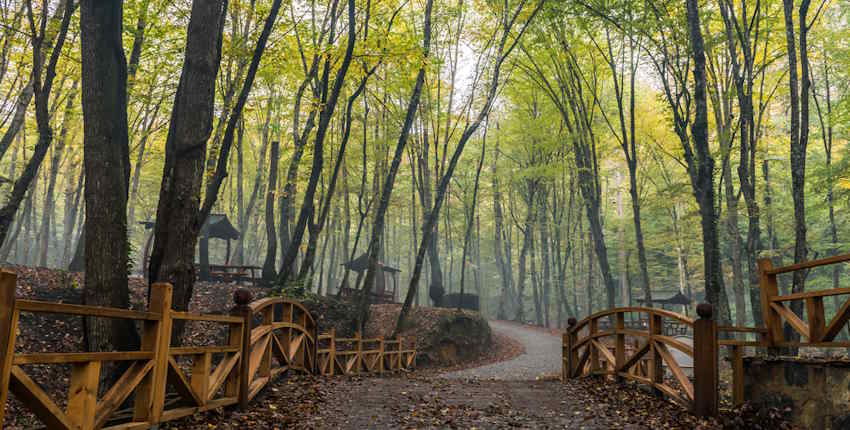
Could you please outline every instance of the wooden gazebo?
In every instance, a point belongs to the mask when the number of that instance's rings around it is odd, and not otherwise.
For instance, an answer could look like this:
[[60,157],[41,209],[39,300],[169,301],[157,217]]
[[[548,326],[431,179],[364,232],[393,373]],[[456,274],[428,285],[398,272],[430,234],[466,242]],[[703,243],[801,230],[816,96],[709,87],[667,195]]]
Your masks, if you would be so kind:
[[[214,273],[223,272],[227,272],[227,270],[219,270],[225,268],[230,259],[231,245],[230,241],[240,238],[240,233],[231,223],[225,214],[210,214],[201,228],[199,235],[199,263],[198,267],[199,279],[206,281],[211,280],[211,274],[209,258],[209,239],[220,239],[226,241],[226,253],[223,265],[212,265],[217,271]],[[147,265],[152,244],[153,235],[154,221],[142,221],[138,223],[143,225],[146,230],[151,230],[145,245],[144,256],[145,267],[143,272],[147,275]]]
[[[397,275],[402,270],[385,265],[380,260],[377,264],[382,276],[376,276],[374,285],[368,291],[370,303],[396,303],[398,300],[398,280]],[[358,273],[357,285],[368,268],[368,255],[364,253],[352,260],[342,264],[346,269]],[[341,293],[342,296],[352,296],[356,294],[358,290],[351,288],[342,288]],[[392,290],[387,289],[387,277],[391,278],[392,282]]]

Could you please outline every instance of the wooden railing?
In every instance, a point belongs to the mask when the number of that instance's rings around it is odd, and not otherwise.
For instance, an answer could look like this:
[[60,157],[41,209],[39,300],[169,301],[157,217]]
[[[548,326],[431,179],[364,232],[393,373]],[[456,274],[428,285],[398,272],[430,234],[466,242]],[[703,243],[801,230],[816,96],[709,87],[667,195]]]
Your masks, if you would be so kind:
[[[330,356],[340,373],[379,372],[413,368],[416,350],[402,348],[402,340],[364,339],[356,338],[356,369],[340,359],[350,352],[336,350],[335,343],[347,339],[334,339],[333,334],[318,336],[316,323],[308,310],[298,302],[279,297],[268,298],[250,302],[250,295],[243,296],[229,315],[206,315],[171,310],[172,286],[165,283],[152,284],[147,312],[143,311],[15,299],[16,276],[12,272],[0,271],[0,429],[4,422],[6,402],[10,391],[49,429],[136,429],[146,428],[199,412],[236,404],[244,407],[277,376],[289,370],[312,374],[333,374],[334,366],[326,366]],[[82,317],[118,318],[140,321],[141,345],[137,351],[14,353],[20,313],[76,315]],[[225,326],[226,337],[221,345],[172,347],[172,324],[175,320],[198,321]],[[32,365],[69,365],[71,372],[66,408],[61,408],[23,368]],[[123,371],[117,379],[104,381],[101,372],[103,362],[120,362]],[[330,339],[331,349],[317,350],[317,340]],[[378,350],[362,348],[370,342],[377,342]],[[131,409],[118,411],[130,398]],[[167,393],[167,385],[174,389]]]
[[[624,307],[599,312],[577,322],[573,318],[569,322],[570,327],[563,337],[563,380],[593,375],[610,376],[634,380],[651,386],[692,409],[698,415],[714,415],[717,409],[717,359],[716,324],[712,318],[712,307],[705,304],[698,307],[699,319],[695,320],[675,313],[659,309],[638,307]],[[693,335],[693,346],[672,337],[662,334],[666,319],[675,321],[690,328]],[[694,383],[690,380],[671,352],[671,348],[677,350],[693,359]],[[626,328],[626,315],[648,320],[647,328]],[[599,331],[600,320],[613,319],[613,329]],[[665,379],[664,365],[672,372],[673,380]],[[634,339],[633,346],[627,345],[627,337]]]
[[[335,331],[331,330],[329,334],[320,335],[318,339],[321,344],[327,343],[326,347],[319,346],[317,360],[320,374],[325,375],[344,375],[366,373],[382,373],[386,371],[411,370],[415,367],[416,352],[414,348],[404,349],[404,341],[402,337],[392,340],[385,340],[381,337],[370,339],[364,339],[359,331],[353,338],[335,338]],[[374,345],[374,349],[369,349],[368,345]]]
[[[718,326],[711,317],[712,309],[707,303],[697,306],[698,320],[693,320],[681,315],[663,310],[647,308],[618,308],[597,313],[579,322],[570,319],[568,331],[563,335],[563,380],[590,375],[605,375],[636,380],[647,384],[691,407],[697,415],[715,415],[717,411],[717,368],[719,347],[728,347],[732,371],[732,398],[734,405],[745,402],[743,360],[744,348],[767,348],[775,352],[780,348],[818,347],[823,348],[850,348],[850,342],[834,340],[850,320],[850,297],[842,301],[835,315],[828,321],[825,315],[824,297],[850,295],[850,287],[779,295],[777,275],[850,261],[850,253],[837,256],[774,268],[769,259],[758,259],[762,309],[765,327]],[[663,334],[664,326],[670,325],[692,326],[693,347]],[[693,384],[669,352],[669,348],[675,348],[694,359]],[[801,341],[786,341],[783,329],[785,323],[801,336]],[[797,315],[785,304],[799,300],[805,302],[804,315]],[[664,364],[668,367],[676,385],[671,385],[664,377]],[[625,341],[626,337],[647,339],[644,343],[637,342],[630,348]],[[625,316],[630,313],[647,314],[627,323]],[[755,339],[741,339],[745,336],[755,336]],[[613,338],[613,344],[604,342]]]

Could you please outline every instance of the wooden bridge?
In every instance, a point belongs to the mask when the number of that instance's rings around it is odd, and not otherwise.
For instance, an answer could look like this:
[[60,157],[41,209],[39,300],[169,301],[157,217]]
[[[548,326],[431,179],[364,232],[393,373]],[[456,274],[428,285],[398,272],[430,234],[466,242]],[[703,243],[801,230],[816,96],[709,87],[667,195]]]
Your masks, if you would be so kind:
[[[624,307],[602,311],[579,321],[570,318],[569,329],[563,335],[563,380],[593,375],[613,378],[634,380],[652,387],[689,408],[698,416],[716,415],[718,411],[718,365],[720,348],[729,348],[732,371],[732,397],[735,405],[745,401],[743,381],[743,348],[762,348],[774,353],[780,348],[818,347],[823,348],[848,348],[850,342],[834,340],[850,319],[850,299],[845,299],[831,320],[826,320],[823,299],[830,296],[850,295],[850,288],[843,288],[779,295],[777,275],[850,261],[850,254],[838,256],[775,268],[769,259],[759,259],[761,299],[764,327],[717,326],[711,304],[699,304],[696,319],[661,309],[638,307]],[[664,327],[672,322],[685,327],[685,333],[694,339],[690,345],[664,333]],[[688,376],[670,351],[677,350],[693,359],[693,376]],[[785,305],[796,300],[805,301],[805,316],[795,314]],[[801,336],[801,341],[786,340],[782,331],[785,323]],[[641,324],[627,324],[627,321],[649,321]],[[750,335],[756,339],[738,339]]]
[[[49,429],[142,429],[199,412],[236,404],[243,408],[278,375],[291,371],[320,375],[371,373],[411,369],[415,366],[416,349],[404,349],[404,340],[365,339],[358,333],[354,338],[338,339],[333,332],[319,336],[315,320],[301,303],[280,297],[271,297],[248,303],[238,303],[230,315],[200,314],[171,310],[172,288],[169,283],[152,284],[148,309],[144,311],[15,299],[16,274],[4,270],[0,274],[0,428],[4,422],[6,400],[10,391]],[[141,322],[141,348],[137,351],[14,353],[20,313],[57,314],[132,320]],[[220,325],[228,332],[222,345],[172,347],[172,323],[179,320],[203,322]],[[71,365],[71,375],[66,408],[61,408],[24,370],[29,365]],[[102,387],[101,369],[104,362],[122,362],[123,374],[108,387]],[[120,410],[130,398],[130,410]]]

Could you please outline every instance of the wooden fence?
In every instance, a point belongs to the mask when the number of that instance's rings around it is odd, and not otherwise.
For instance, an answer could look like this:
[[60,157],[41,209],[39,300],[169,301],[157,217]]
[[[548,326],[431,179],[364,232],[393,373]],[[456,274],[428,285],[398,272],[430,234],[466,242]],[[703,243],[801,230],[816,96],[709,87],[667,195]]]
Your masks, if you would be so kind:
[[[335,338],[335,331],[331,330],[329,334],[319,335],[319,344],[327,342],[327,346],[319,349],[317,359],[320,373],[324,375],[332,375],[339,374],[343,375],[367,373],[382,373],[386,371],[409,370],[415,365],[416,349],[404,349],[404,342],[402,336],[395,340],[386,340],[382,337],[367,339],[362,338],[361,332],[357,332],[353,338]],[[364,346],[374,345],[374,349],[364,348]]]
[[[402,350],[402,340],[362,339],[358,336],[356,354],[336,350],[334,343],[348,341],[329,335],[318,335],[316,322],[306,308],[298,302],[279,297],[266,298],[249,303],[237,303],[230,315],[207,315],[171,310],[172,286],[165,283],[152,284],[148,311],[142,311],[15,299],[16,276],[12,272],[0,271],[0,428],[4,421],[6,401],[10,391],[49,429],[142,429],[199,412],[236,404],[243,408],[277,376],[288,371],[322,375],[333,375],[335,367],[326,365],[329,361],[336,364],[337,373],[360,373],[411,369],[415,364],[415,349]],[[118,318],[139,321],[141,329],[141,347],[135,351],[14,353],[20,313],[76,315],[82,317]],[[228,334],[223,344],[195,347],[172,347],[172,324],[174,320],[198,321],[222,325]],[[30,365],[71,365],[67,407],[63,409],[23,369]],[[124,371],[114,382],[103,381],[100,374],[103,362],[122,362]],[[341,356],[356,356],[357,367],[350,366]],[[331,347],[319,350],[317,341],[330,339]],[[130,399],[130,410],[118,411]],[[371,342],[378,343],[375,349],[363,348]],[[174,389],[167,393],[167,385]]]
[[[563,363],[562,380],[592,375],[605,375],[635,380],[649,385],[688,406],[699,416],[716,415],[718,410],[718,364],[720,347],[728,347],[732,370],[732,398],[735,405],[744,402],[743,369],[744,348],[766,348],[773,353],[781,352],[777,348],[819,347],[824,348],[850,348],[850,342],[834,340],[850,319],[850,297],[843,300],[834,316],[827,321],[824,309],[824,297],[850,295],[850,287],[779,295],[777,275],[850,261],[850,254],[774,268],[769,259],[758,259],[764,327],[718,326],[712,317],[713,309],[708,303],[697,306],[698,319],[694,320],[680,314],[653,308],[627,307],[602,311],[578,322],[570,318],[568,331],[563,335]],[[669,320],[690,329],[693,346],[664,334],[663,329]],[[685,373],[669,351],[672,347],[693,358],[693,382]],[[804,315],[797,315],[785,304],[799,300],[805,302]],[[784,325],[788,325],[801,337],[800,341],[786,340],[783,331]],[[639,314],[632,321],[648,320],[648,324],[626,324],[627,314]],[[672,373],[672,378],[665,378],[664,365]],[[627,344],[626,337],[637,339],[632,346]],[[739,339],[748,335],[756,336],[755,340]]]
[[[625,307],[603,311],[592,315],[578,322],[571,318],[569,330],[563,336],[563,379],[594,375],[607,375],[639,381],[650,385],[685,405],[693,408],[697,414],[708,415],[717,408],[716,384],[717,378],[716,325],[712,317],[712,308],[708,305],[701,305],[698,309],[699,319],[695,320],[666,310],[640,307]],[[689,328],[694,337],[693,346],[663,333],[665,319],[675,321]],[[693,358],[695,379],[693,384],[671,353],[671,348]],[[650,322],[646,328],[625,328],[627,314],[638,319],[644,318]],[[614,319],[612,330],[598,330],[602,319]],[[664,378],[664,364],[671,370],[673,381]],[[634,346],[627,346],[626,337],[634,339]],[[609,346],[608,339],[613,339],[613,347]]]

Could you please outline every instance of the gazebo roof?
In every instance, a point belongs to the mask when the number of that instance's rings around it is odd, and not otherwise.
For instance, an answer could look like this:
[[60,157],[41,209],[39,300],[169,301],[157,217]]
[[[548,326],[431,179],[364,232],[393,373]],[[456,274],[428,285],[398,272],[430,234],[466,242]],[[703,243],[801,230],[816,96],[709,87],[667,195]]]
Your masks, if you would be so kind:
[[[342,264],[348,269],[352,270],[358,273],[364,271],[368,268],[368,256],[365,252],[358,257],[350,261]],[[396,268],[391,267],[383,264],[382,268],[384,272],[397,273],[401,272],[401,270]]]
[[[201,229],[200,234],[202,236],[207,235],[211,238],[228,239],[239,239],[240,233],[231,223],[225,214],[210,214]],[[150,229],[154,227],[155,223],[154,221],[140,221],[139,224],[145,225],[145,229]]]
[[[672,296],[668,298],[662,299],[652,299],[651,302],[658,304],[681,305],[688,305],[692,302],[688,297],[684,295],[680,292],[678,292]],[[645,302],[645,299],[640,299],[640,298],[636,300],[639,302]]]

